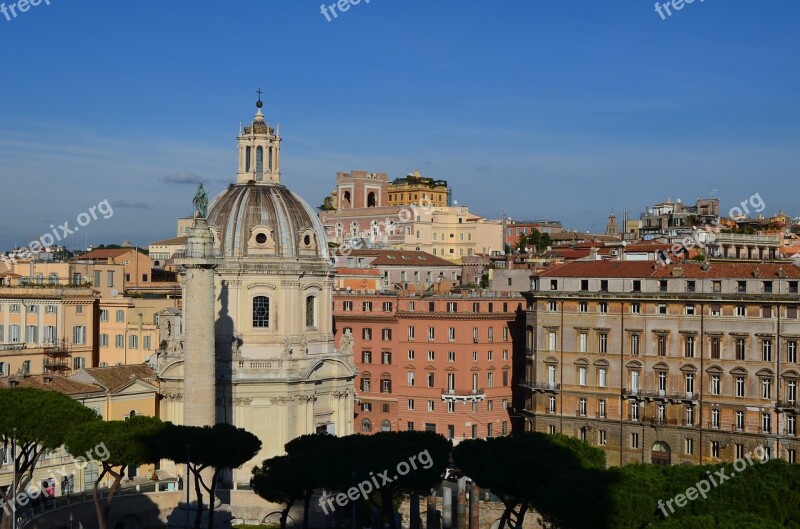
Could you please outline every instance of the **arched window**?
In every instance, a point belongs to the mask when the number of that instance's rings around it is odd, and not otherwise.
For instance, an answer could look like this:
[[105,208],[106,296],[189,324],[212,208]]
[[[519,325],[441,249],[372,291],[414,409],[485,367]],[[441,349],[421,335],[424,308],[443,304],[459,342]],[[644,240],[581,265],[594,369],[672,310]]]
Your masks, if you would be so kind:
[[250,173],[251,167],[251,148],[249,145],[246,149],[245,171]]
[[269,328],[269,298],[265,296],[258,296],[253,298],[253,328]]
[[351,199],[351,195],[349,191],[345,191],[343,195],[343,206],[345,206],[349,207],[350,205]]
[[307,296],[305,302],[305,319],[307,327],[316,327],[316,300],[314,296]]
[[370,420],[365,418],[362,422],[362,431],[365,432],[371,432],[371,422]]
[[368,195],[367,200],[367,207],[375,207],[376,205],[376,196],[374,192],[370,192]]
[[384,432],[390,432],[391,430],[391,424],[389,420],[383,420],[381,423],[381,431]]
[[256,180],[262,180],[263,176],[263,163],[264,159],[263,152],[263,147],[258,146],[256,150]]
[[272,170],[273,166],[273,150],[274,149],[270,148],[268,150],[268,166],[269,170]]

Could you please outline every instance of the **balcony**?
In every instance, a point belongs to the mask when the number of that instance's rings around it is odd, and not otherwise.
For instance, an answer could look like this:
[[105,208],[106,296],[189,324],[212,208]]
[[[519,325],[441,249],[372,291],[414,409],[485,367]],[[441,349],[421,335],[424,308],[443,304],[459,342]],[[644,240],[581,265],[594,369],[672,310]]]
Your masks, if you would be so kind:
[[646,400],[660,401],[681,402],[698,400],[693,392],[678,392],[662,390],[638,390],[635,395],[645,399]]
[[676,419],[665,418],[651,417],[645,417],[642,422],[649,424],[654,427],[665,426],[678,426],[678,420]]
[[793,400],[779,400],[777,403],[777,408],[785,410],[792,410],[796,411],[800,410],[800,402]]
[[622,392],[624,396],[629,397],[640,397],[640,396],[642,392],[640,389],[636,388],[623,388]]
[[550,392],[554,393],[561,390],[561,384],[555,383],[551,383],[523,382],[521,385],[526,388],[536,392]]
[[452,389],[446,389],[442,391],[441,397],[443,401],[475,402],[479,400],[485,400],[485,390],[481,389],[470,389],[466,390]]

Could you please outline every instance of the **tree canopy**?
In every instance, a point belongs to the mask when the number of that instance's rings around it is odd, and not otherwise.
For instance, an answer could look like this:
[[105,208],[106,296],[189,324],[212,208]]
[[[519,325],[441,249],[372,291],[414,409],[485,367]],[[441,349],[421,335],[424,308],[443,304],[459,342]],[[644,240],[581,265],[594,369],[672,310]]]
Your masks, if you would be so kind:
[[[164,423],[157,418],[142,416],[135,416],[123,421],[92,422],[77,426],[68,433],[65,439],[65,445],[72,454],[93,453],[101,458],[94,460],[100,468],[94,484],[93,495],[100,529],[107,529],[113,500],[120,488],[122,479],[129,468],[136,468],[144,464],[155,463],[161,459],[157,443],[157,436],[164,427]],[[99,486],[107,475],[111,475],[114,480],[103,502],[98,494]]]

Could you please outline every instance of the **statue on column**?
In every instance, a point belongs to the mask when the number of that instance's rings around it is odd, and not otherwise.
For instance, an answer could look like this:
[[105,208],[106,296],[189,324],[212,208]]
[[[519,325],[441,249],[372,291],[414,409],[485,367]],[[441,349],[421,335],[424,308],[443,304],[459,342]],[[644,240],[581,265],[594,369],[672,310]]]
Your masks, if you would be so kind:
[[208,201],[208,197],[202,183],[200,183],[193,199],[193,204],[195,208],[195,217],[205,218],[207,214]]
[[340,343],[340,353],[345,354],[352,354],[353,350],[354,340],[351,331],[348,329],[341,338]]

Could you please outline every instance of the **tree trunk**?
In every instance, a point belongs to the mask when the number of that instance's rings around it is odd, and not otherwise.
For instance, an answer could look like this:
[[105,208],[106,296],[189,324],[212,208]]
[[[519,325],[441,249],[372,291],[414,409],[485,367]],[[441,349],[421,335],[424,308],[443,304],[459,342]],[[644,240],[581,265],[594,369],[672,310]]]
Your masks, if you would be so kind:
[[201,529],[202,514],[204,506],[202,497],[203,498],[201,486],[201,482],[200,471],[198,468],[193,470],[195,484],[196,502],[196,506],[197,504],[194,526],[195,529]]
[[311,498],[314,490],[305,490],[304,504],[303,525],[303,529],[309,529],[310,509]]
[[388,521],[390,529],[398,529],[395,522],[395,518],[394,507],[392,502],[393,498],[393,494],[391,492],[383,490],[385,491],[381,491],[382,507],[383,512],[384,516],[388,517]]
[[213,520],[215,509],[215,494],[217,482],[220,470],[216,470],[212,477],[212,483],[210,489],[208,490],[210,498],[209,503],[209,512],[208,529],[213,529]]
[[287,521],[289,513],[290,510],[293,504],[293,502],[291,503],[287,503],[287,507],[283,510],[281,511],[280,524],[281,529],[286,529],[287,527]]

